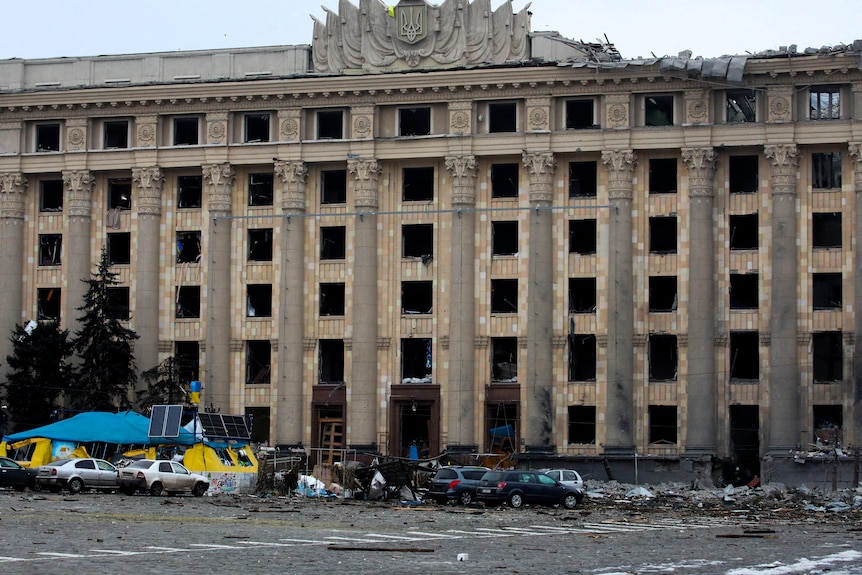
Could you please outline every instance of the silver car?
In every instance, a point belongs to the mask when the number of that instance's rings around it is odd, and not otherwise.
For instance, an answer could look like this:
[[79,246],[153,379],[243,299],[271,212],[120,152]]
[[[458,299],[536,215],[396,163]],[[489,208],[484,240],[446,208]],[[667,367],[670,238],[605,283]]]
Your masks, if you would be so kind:
[[127,495],[131,495],[138,491],[146,491],[155,496],[165,493],[171,494],[190,490],[194,496],[199,497],[206,493],[209,487],[209,479],[202,475],[191,472],[178,462],[163,460],[156,460],[144,459],[134,461],[129,465],[120,469],[120,491]]
[[85,489],[114,490],[119,489],[119,480],[118,469],[113,465],[105,460],[93,458],[74,458],[70,459],[60,459],[39,467],[36,482],[41,487],[46,488],[52,492],[57,492],[64,488],[75,494]]
[[577,471],[566,469],[541,469],[540,472],[554,479],[562,484],[575,489],[583,495],[586,491],[586,486],[581,476]]

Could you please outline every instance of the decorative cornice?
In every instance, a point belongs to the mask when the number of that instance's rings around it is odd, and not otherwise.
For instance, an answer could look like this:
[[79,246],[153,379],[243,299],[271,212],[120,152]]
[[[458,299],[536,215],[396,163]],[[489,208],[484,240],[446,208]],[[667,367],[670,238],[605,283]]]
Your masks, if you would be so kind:
[[553,178],[555,171],[557,162],[553,152],[548,151],[542,152],[527,152],[526,150],[522,152],[522,160],[529,177],[529,199],[531,204],[550,204],[553,200]]
[[302,161],[276,161],[274,164],[274,172],[281,182],[282,186],[282,210],[286,213],[304,213],[306,208],[306,195],[305,191],[308,171],[306,163]]
[[616,199],[631,200],[633,187],[632,180],[632,174],[637,160],[637,156],[633,150],[613,150],[602,152],[602,162],[606,169],[609,181],[608,188],[610,200]]
[[236,178],[236,174],[234,169],[230,163],[223,163],[219,164],[207,164],[202,166],[203,178],[208,197],[208,211],[213,214],[230,213],[232,206],[231,199],[233,184]]
[[137,206],[139,215],[153,215],[158,216],[161,212],[161,197],[164,187],[165,178],[160,166],[154,166],[143,168],[132,168],[132,177],[137,189]]
[[477,163],[476,157],[472,155],[465,155],[461,156],[447,156],[445,159],[445,166],[450,173],[453,181],[452,190],[452,206],[474,206],[476,201],[476,192],[475,187]]
[[68,208],[68,215],[71,217],[82,217],[89,218],[91,215],[91,195],[95,182],[95,178],[90,170],[69,170],[62,172],[62,176]]
[[710,147],[702,148],[684,148],[681,150],[683,162],[688,169],[689,173],[688,184],[690,197],[699,197],[712,198],[714,195],[714,177],[716,165],[716,155],[714,149]]
[[27,178],[21,173],[11,172],[0,173],[0,219],[16,219],[23,220],[25,209],[25,197],[28,184]]
[[378,206],[377,187],[380,168],[378,161],[375,159],[352,159],[348,161],[348,170],[350,174],[354,175],[355,181],[354,195],[356,208],[363,208],[376,209]]

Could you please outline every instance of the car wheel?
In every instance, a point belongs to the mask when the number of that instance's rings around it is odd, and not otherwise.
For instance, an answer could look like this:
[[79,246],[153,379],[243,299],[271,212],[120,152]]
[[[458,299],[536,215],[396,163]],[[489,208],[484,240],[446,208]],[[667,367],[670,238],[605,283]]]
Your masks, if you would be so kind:
[[208,485],[203,482],[198,482],[194,487],[192,491],[193,496],[197,497],[201,497],[208,489]]
[[578,505],[579,501],[578,497],[572,493],[567,493],[563,500],[563,506],[567,509],[573,509]]
[[509,500],[508,500],[510,507],[515,508],[521,508],[524,502],[522,494],[518,493],[514,493],[509,496]]
[[149,493],[154,496],[158,496],[162,494],[163,490],[163,485],[160,481],[156,481],[150,486]]
[[459,500],[462,505],[466,506],[470,505],[473,501],[473,494],[469,491],[466,490],[461,492],[459,496]]
[[80,493],[83,489],[84,485],[83,481],[79,478],[72,478],[68,483],[67,487],[71,494],[75,494]]
[[36,491],[37,492],[42,490],[42,484],[37,481],[34,479],[28,486],[32,491]]

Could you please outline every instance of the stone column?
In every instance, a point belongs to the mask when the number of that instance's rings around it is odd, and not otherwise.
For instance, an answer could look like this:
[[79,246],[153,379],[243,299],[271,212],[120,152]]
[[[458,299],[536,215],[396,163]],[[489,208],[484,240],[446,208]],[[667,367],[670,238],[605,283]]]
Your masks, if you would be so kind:
[[83,280],[90,280],[95,268],[91,259],[91,195],[95,180],[91,172],[87,170],[62,171],[65,197],[65,211],[68,217],[68,232],[64,240],[64,266],[66,273],[65,290],[62,316],[64,326],[72,335],[81,328],[78,321],[83,312],[76,310],[83,305],[88,286]]
[[374,212],[378,206],[378,180],[380,169],[377,159],[350,159],[348,163],[348,170],[354,177],[354,210],[360,214],[355,218],[352,315],[353,319],[353,329],[351,358],[352,374],[347,390],[347,436],[349,448],[367,451],[377,451],[377,353],[378,321],[377,258],[377,216]]
[[0,308],[0,329],[5,336],[0,337],[0,363],[6,364],[6,357],[12,353],[12,346],[8,336],[14,329],[16,325],[31,318],[22,317],[23,262],[26,258],[24,244],[24,220],[26,191],[28,183],[26,177],[22,173],[0,173],[0,293],[5,301]]
[[[159,364],[158,354],[160,295],[160,231],[161,199],[165,178],[159,165],[145,168],[133,168],[132,174],[137,200],[137,214],[138,228],[135,240],[135,256],[137,264],[135,279],[135,330],[140,337],[135,346],[135,357],[138,370],[142,372]],[[143,379],[139,376],[138,385],[145,385]],[[170,350],[170,355],[174,356],[174,350]],[[187,386],[189,382],[179,382]]]
[[[859,310],[862,303],[862,249],[858,249],[862,244],[862,142],[849,143],[849,150],[852,161],[856,205],[855,206],[854,238],[856,247],[855,252],[854,290],[857,303],[855,307],[855,336],[854,341],[862,341],[862,314]],[[845,437],[845,442],[857,446],[862,446],[862,356],[857,347],[854,351],[853,364],[853,438]]]
[[683,148],[682,153],[683,162],[688,169],[688,185],[690,201],[689,230],[689,281],[687,313],[688,327],[687,348],[689,371],[686,375],[687,415],[686,454],[693,457],[714,455],[715,451],[717,401],[714,362],[716,296],[713,213],[714,205],[714,180],[716,157],[713,148]]
[[772,273],[768,290],[771,296],[769,362],[770,366],[769,389],[770,396],[768,422],[769,426],[768,451],[774,455],[785,456],[798,446],[800,434],[799,421],[799,382],[797,338],[798,250],[797,246],[796,177],[798,151],[795,145],[767,145],[764,153],[772,167],[771,181],[772,201]]
[[629,455],[634,453],[633,372],[634,338],[632,206],[633,190],[632,175],[637,155],[631,150],[615,150],[602,152],[602,161],[608,173],[608,193],[611,206],[608,239],[608,314],[606,416],[606,440],[603,452],[607,454]]
[[474,347],[473,343],[475,332],[475,251],[476,159],[474,155],[446,156],[445,161],[452,178],[452,208],[454,212],[451,223],[451,266],[450,297],[448,316],[449,324],[448,352],[449,356],[448,401],[448,438],[450,446],[465,449],[477,448],[475,415],[476,397]]
[[273,169],[281,184],[281,206],[284,216],[281,221],[280,252],[280,292],[279,296],[281,315],[279,319],[279,371],[275,418],[275,443],[296,444],[302,441],[304,408],[303,399],[304,345],[305,322],[304,313],[304,269],[306,189],[307,167],[303,161],[276,161]]
[[206,331],[206,376],[203,380],[202,403],[211,403],[223,413],[230,413],[237,408],[230,403],[231,393],[232,362],[231,343],[231,237],[232,221],[226,218],[231,215],[231,198],[235,172],[230,163],[202,165],[202,169],[208,209],[211,220],[209,224],[209,242],[204,244],[204,257],[208,263],[207,275],[209,288],[207,298],[208,321]]
[[554,451],[552,443],[554,410],[553,399],[553,357],[552,334],[554,308],[553,301],[553,269],[552,212],[550,208],[553,198],[553,178],[556,166],[556,160],[552,152],[524,152],[521,157],[529,180],[529,197],[530,207],[527,297],[527,353],[526,372],[521,380],[526,382],[526,411],[525,446],[528,451]]

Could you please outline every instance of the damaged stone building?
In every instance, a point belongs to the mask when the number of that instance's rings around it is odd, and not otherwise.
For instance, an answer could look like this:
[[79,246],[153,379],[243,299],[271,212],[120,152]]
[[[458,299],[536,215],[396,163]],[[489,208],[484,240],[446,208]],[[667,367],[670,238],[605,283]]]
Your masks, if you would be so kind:
[[[862,42],[817,50],[789,48],[741,56],[626,59],[609,43],[585,43],[530,29],[530,13],[507,2],[492,10],[490,0],[403,0],[390,9],[372,0],[346,1],[314,23],[313,45],[48,59],[0,61],[0,332],[27,321],[56,319],[74,332],[86,284],[104,248],[121,282],[115,291],[138,335],[134,357],[143,371],[174,355],[194,365],[184,377],[203,381],[202,405],[254,416],[254,439],[282,445],[329,446],[405,457],[414,441],[429,455],[514,450],[522,465],[573,465],[621,479],[719,477],[722,461],[782,481],[824,471],[822,466],[797,464],[815,444],[859,446],[862,367],[854,344],[862,325],[855,301],[862,292],[857,232],[862,229]],[[6,336],[0,338],[0,357],[12,352]],[[837,465],[849,479],[851,457]]]

